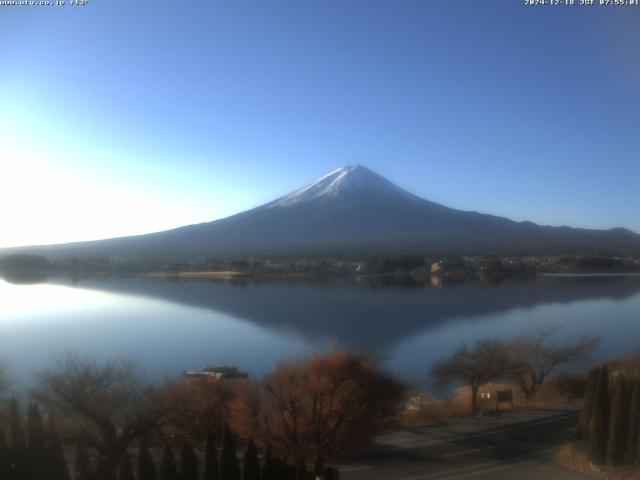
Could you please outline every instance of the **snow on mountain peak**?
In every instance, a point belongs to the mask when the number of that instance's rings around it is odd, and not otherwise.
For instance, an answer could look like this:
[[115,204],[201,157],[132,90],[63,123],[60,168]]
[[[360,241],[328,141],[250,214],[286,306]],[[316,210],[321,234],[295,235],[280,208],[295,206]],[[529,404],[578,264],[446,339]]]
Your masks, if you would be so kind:
[[413,200],[417,198],[366,167],[359,165],[349,165],[338,168],[308,185],[267,205],[268,208],[293,206],[317,200],[330,199],[358,200],[375,199],[381,200],[400,197]]

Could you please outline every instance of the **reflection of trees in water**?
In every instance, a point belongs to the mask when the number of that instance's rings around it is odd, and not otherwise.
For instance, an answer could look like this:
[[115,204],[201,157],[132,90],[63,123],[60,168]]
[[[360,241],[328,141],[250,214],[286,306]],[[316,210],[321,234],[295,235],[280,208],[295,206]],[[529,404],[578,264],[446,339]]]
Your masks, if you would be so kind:
[[48,277],[46,273],[42,272],[4,272],[2,277],[5,281],[9,283],[21,285],[42,283],[46,281]]
[[18,284],[24,284],[39,283],[45,281],[48,273],[51,269],[51,265],[46,258],[37,255],[19,254],[13,254],[0,258],[0,273],[7,282]]
[[251,322],[262,327],[292,331],[313,341],[329,338],[345,346],[364,346],[383,350],[412,335],[426,332],[457,318],[471,319],[519,308],[530,308],[541,304],[568,303],[593,299],[624,300],[640,292],[640,277],[547,277],[525,280],[509,280],[498,286],[471,282],[435,288],[427,284],[407,283],[397,277],[360,277],[329,279],[294,278],[286,280],[281,278],[246,278],[229,280],[213,279],[171,279],[138,277],[121,279],[83,279],[78,282],[78,287],[160,299],[188,306],[209,309]]

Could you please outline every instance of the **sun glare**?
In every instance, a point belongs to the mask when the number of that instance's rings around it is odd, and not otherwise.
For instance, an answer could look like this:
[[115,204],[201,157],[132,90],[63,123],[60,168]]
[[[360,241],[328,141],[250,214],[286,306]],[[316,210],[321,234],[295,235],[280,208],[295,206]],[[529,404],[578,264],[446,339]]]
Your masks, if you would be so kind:
[[[0,297],[2,304],[2,314],[0,318],[0,324],[13,321],[18,318],[33,317],[39,314],[60,311],[80,310],[90,305],[94,306],[102,304],[108,304],[113,296],[104,293],[93,291],[49,284],[30,285],[27,289],[22,285],[12,284],[0,279]],[[38,298],[37,303],[32,300]]]
[[0,155],[1,172],[3,179],[3,187],[0,191],[0,211],[2,215],[3,231],[0,240],[0,247],[71,242],[145,233],[166,229],[182,225],[185,213],[160,204],[142,193],[136,194],[110,182],[100,183],[81,172],[70,172],[52,155],[36,161],[32,156],[6,148]]

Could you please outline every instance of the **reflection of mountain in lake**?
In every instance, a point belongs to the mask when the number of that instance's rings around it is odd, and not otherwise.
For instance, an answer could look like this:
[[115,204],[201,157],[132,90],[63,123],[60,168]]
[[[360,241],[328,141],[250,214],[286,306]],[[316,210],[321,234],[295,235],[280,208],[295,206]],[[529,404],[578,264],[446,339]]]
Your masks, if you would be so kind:
[[[564,303],[593,299],[624,300],[640,292],[640,277],[580,277],[568,278],[546,277],[528,280],[506,282],[498,286],[469,283],[441,288],[418,286],[411,288],[394,286],[374,287],[367,283],[356,284],[242,280],[238,281],[169,280],[160,278],[84,279],[75,283],[76,287],[149,297],[200,308],[215,310],[253,323],[266,328],[283,329],[312,340],[328,339],[349,347],[366,347],[384,351],[410,336],[426,332],[458,318],[474,318],[519,308],[530,308],[541,304]],[[55,283],[70,285],[70,280],[56,279]]]

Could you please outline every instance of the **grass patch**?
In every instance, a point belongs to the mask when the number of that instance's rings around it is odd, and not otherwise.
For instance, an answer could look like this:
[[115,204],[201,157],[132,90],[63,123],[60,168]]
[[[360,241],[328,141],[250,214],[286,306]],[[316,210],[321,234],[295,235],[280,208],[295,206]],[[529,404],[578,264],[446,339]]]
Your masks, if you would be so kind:
[[406,407],[400,416],[399,421],[400,425],[406,427],[428,425],[445,419],[466,416],[469,412],[469,408],[457,402],[453,399],[449,400],[441,401],[431,396],[422,394],[416,394],[411,396]]
[[[537,393],[535,397],[528,402],[517,386],[507,383],[490,383],[482,386],[479,391],[485,394],[490,393],[490,398],[478,396],[478,416],[484,411],[494,411],[496,407],[496,392],[502,390],[513,390],[513,405],[504,402],[498,406],[500,411],[508,410],[513,407],[535,407],[560,408],[579,400],[584,396],[586,373],[562,373],[550,376]],[[419,393],[413,393],[409,398],[402,413],[399,418],[399,424],[406,427],[428,425],[444,420],[471,416],[470,408],[471,402],[471,393],[469,388],[460,387],[448,399],[441,400],[431,395]]]
[[603,465],[595,465],[590,461],[586,452],[584,446],[581,442],[572,442],[563,446],[557,456],[556,459],[559,464],[571,470],[605,480],[640,480],[640,465],[614,467]]

